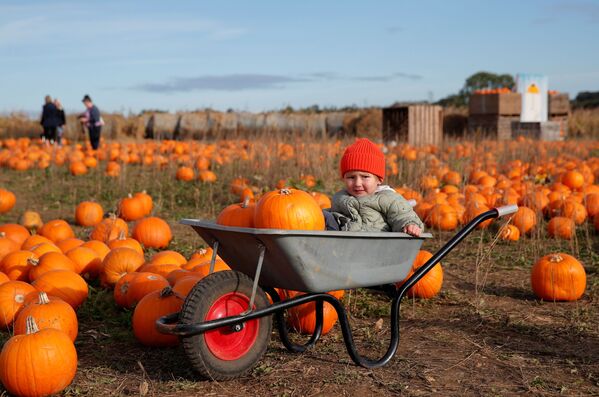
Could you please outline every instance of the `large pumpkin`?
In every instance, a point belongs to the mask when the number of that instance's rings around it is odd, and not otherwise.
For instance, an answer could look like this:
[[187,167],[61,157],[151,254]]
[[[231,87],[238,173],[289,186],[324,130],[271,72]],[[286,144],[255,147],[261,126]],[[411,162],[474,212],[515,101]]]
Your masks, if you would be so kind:
[[21,310],[18,314],[14,322],[14,335],[26,334],[26,319],[30,316],[34,318],[37,324],[40,329],[51,328],[57,329],[66,333],[72,341],[75,341],[78,333],[78,322],[76,314],[72,306],[61,299],[54,296],[49,297],[46,292],[40,292],[35,299],[31,299]]
[[586,273],[584,268],[580,262],[575,258],[565,253],[555,253],[544,256],[535,263],[531,271],[531,282],[532,288],[536,296],[542,299],[550,301],[571,301],[579,299],[585,291],[586,285]]
[[168,246],[172,238],[172,233],[170,227],[167,222],[160,218],[156,217],[148,217],[140,220],[135,224],[132,235],[134,239],[140,242],[145,248],[156,248],[154,249],[164,248]]
[[267,193],[260,199],[256,206],[255,212],[254,223],[255,227],[260,228],[290,229],[295,230],[324,230],[325,226],[324,216],[320,207],[313,197],[304,191],[293,189],[283,189]]
[[17,396],[30,396],[34,397],[52,395],[61,391],[71,383],[76,373],[77,367],[77,353],[73,343],[67,334],[57,329],[49,328],[39,330],[33,317],[27,317],[26,334],[14,336],[6,342],[0,354],[0,381],[9,392]]
[[[431,298],[437,295],[441,289],[443,281],[443,271],[440,261],[431,269],[413,286],[407,291],[408,297],[427,298]],[[409,273],[403,281],[397,283],[397,286],[401,286],[405,281],[414,274],[416,270],[427,262],[433,255],[428,251],[424,250],[420,250],[416,257]]]

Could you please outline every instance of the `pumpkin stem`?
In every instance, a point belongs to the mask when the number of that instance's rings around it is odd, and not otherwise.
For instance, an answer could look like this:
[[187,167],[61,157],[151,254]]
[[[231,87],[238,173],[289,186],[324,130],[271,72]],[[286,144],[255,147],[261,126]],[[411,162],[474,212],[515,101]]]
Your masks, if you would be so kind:
[[132,196],[133,198],[132,193],[128,193],[128,198],[132,198]]
[[31,257],[27,259],[27,263],[33,266],[35,266],[39,265],[39,258]]
[[172,287],[168,286],[169,287],[165,287],[162,291],[161,289],[160,297],[162,298],[165,298],[169,296],[174,294]]
[[119,233],[118,240],[125,240],[126,238],[124,230],[121,229]]
[[291,190],[288,188],[284,188],[280,190],[280,194],[286,195],[290,195],[291,194]]
[[38,298],[38,302],[40,305],[43,304],[49,304],[50,302],[47,293],[42,291],[42,292],[39,293]]
[[549,261],[553,263],[559,263],[563,261],[563,257],[559,254],[551,254],[549,258]]
[[242,208],[247,208],[250,202],[250,198],[249,196],[245,196],[245,197],[242,204],[241,205]]
[[0,238],[5,238],[6,237],[6,233],[4,232],[0,232]]
[[26,334],[28,335],[33,334],[39,332],[39,329],[35,321],[34,317],[30,316],[29,315],[26,319]]

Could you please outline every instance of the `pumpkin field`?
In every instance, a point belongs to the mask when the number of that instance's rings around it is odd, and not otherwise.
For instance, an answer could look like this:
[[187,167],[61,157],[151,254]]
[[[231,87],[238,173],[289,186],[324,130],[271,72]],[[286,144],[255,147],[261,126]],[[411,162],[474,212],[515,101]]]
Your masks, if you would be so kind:
[[[401,306],[399,351],[386,366],[368,370],[355,365],[347,354],[335,312],[325,307],[324,335],[314,348],[300,354],[287,352],[274,329],[265,356],[244,377],[223,381],[204,379],[191,367],[178,337],[159,333],[153,325],[158,317],[181,310],[186,295],[209,273],[211,250],[192,228],[178,223],[183,218],[215,220],[220,224],[247,227],[303,228],[279,223],[275,205],[267,206],[267,200],[293,200],[294,206],[312,209],[314,223],[304,228],[323,229],[320,208],[330,208],[332,195],[344,187],[339,175],[339,158],[354,138],[322,138],[264,134],[248,139],[215,139],[210,141],[106,140],[96,152],[84,141],[65,142],[63,146],[50,146],[31,138],[0,139],[0,331],[0,378],[3,395],[41,396],[56,393],[67,396],[279,395],[283,396],[448,395],[502,396],[507,395],[599,395],[599,140],[539,141],[521,138],[509,141],[459,139],[436,146],[382,145],[387,165],[385,182],[406,198],[416,200],[414,209],[434,237],[425,241],[413,267],[421,264],[478,214],[499,206],[518,204],[517,214],[483,223],[408,292]],[[380,291],[360,289],[330,292],[344,301],[359,352],[369,357],[380,357],[388,347],[390,298]],[[314,327],[314,308],[309,304],[289,310],[286,316],[293,340],[306,342]],[[216,259],[215,271],[230,271],[223,259]],[[298,291],[280,291],[281,300],[298,295]]]

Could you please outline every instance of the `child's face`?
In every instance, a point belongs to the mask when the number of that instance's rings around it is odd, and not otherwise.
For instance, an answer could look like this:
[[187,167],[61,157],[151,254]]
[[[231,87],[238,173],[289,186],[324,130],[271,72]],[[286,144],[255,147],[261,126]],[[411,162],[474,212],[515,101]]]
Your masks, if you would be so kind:
[[357,197],[366,196],[374,194],[377,188],[382,182],[379,177],[368,172],[362,171],[350,171],[345,173],[343,178],[346,185],[346,189],[350,195]]

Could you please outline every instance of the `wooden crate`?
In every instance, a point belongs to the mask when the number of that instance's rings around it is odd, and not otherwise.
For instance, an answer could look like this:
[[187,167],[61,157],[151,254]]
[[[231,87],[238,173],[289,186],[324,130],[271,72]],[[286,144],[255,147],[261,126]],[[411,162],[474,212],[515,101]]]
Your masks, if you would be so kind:
[[548,95],[548,111],[549,115],[562,115],[570,113],[570,103],[568,94],[562,93],[560,94]]
[[550,115],[549,117],[549,121],[555,122],[559,123],[560,127],[560,135],[565,138],[568,134],[568,125],[569,115],[567,114],[563,114],[561,115]]
[[469,134],[483,136],[495,139],[506,140],[512,138],[512,122],[519,121],[521,116],[517,115],[480,114],[479,114],[469,115],[468,122],[468,128]]
[[491,94],[474,94],[470,96],[469,103],[469,115],[520,115],[522,106],[521,95],[520,93],[511,93]]
[[424,104],[399,104],[388,108],[383,108],[383,140],[386,142],[392,141],[408,143],[413,146],[431,145],[440,145],[443,140],[443,109],[441,106]]
[[539,139],[545,141],[556,141],[563,140],[563,136],[560,132],[560,123],[552,121],[542,122],[518,122],[512,122],[512,137],[524,136],[535,139]]

